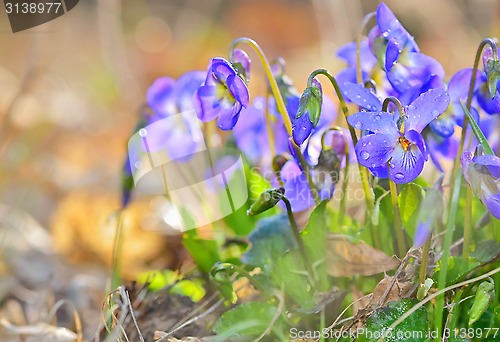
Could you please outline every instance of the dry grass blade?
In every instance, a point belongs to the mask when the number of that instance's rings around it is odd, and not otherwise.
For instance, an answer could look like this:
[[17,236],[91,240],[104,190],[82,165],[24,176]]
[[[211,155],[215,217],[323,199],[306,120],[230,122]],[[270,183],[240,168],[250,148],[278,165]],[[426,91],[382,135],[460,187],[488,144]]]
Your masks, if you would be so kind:
[[83,340],[82,325],[81,320],[79,314],[74,305],[72,302],[66,299],[62,299],[55,303],[55,304],[49,313],[48,319],[49,323],[55,316],[58,310],[64,305],[65,305],[69,306],[72,312],[74,321],[75,328],[77,336],[77,342],[82,342]]
[[27,342],[70,342],[81,341],[77,334],[63,327],[58,327],[45,323],[38,323],[33,325],[19,326],[12,325],[11,323],[4,319],[0,319],[0,325],[6,329],[9,334],[16,336],[22,341]]

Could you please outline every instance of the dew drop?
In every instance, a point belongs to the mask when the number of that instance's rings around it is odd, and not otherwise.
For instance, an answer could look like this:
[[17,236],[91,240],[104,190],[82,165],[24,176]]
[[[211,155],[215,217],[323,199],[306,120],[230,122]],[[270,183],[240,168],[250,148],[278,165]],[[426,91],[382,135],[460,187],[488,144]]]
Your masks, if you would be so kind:
[[436,117],[440,114],[439,113],[435,108],[432,112],[432,116],[435,117]]
[[362,145],[364,147],[368,144],[365,142],[363,142]]
[[357,122],[354,126],[356,127],[354,128],[361,129],[362,127],[362,126],[361,122]]
[[146,129],[144,128],[143,128],[139,130],[139,135],[142,137],[146,137],[148,133]]
[[361,95],[357,94],[359,95],[356,95],[356,99],[361,99]]
[[134,164],[135,168],[137,169],[141,169],[142,167],[142,162],[140,161],[136,161]]
[[390,167],[392,169],[396,168],[395,167],[395,164],[392,164],[391,162]]
[[377,120],[381,119],[381,115],[379,114],[378,113],[375,117],[376,121]]
[[360,155],[363,160],[367,160],[370,156],[368,152],[366,151],[362,151]]
[[405,178],[405,176],[401,173],[396,173],[395,178],[399,180],[401,180]]

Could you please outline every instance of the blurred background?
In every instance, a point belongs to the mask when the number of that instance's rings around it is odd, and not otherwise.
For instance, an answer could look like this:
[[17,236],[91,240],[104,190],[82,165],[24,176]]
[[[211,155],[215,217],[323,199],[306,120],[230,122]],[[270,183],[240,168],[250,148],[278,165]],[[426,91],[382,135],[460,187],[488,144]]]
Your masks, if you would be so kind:
[[[303,90],[309,73],[320,66],[338,73],[345,65],[335,57],[337,47],[354,40],[363,16],[377,8],[378,1],[342,0],[211,0],[148,0],[82,0],[72,11],[55,20],[33,29],[12,34],[5,12],[0,11],[0,254],[0,313],[21,325],[37,319],[41,302],[70,297],[79,308],[100,308],[111,253],[120,193],[120,174],[126,152],[126,145],[136,121],[148,87],[157,78],[163,76],[177,77],[192,69],[205,70],[210,57],[227,55],[230,42],[243,35],[255,39],[270,59],[280,56],[287,60],[287,72],[293,79],[299,91]],[[434,0],[404,1],[385,1],[417,41],[422,51],[441,62],[449,77],[459,69],[472,66],[475,50],[482,38],[500,35],[500,2],[493,0]],[[131,277],[143,269],[172,266],[179,257],[175,252],[176,237],[164,234],[158,227],[161,223],[155,213],[155,203],[137,201],[131,208],[125,227],[124,275]],[[265,86],[261,67],[255,61],[252,67],[251,94],[258,94]],[[95,324],[90,310],[86,322]]]

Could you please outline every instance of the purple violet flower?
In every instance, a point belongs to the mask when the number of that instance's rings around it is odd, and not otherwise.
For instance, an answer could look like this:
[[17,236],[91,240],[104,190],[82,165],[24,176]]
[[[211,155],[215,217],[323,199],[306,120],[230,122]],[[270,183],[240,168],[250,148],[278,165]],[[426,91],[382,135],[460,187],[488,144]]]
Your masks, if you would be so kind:
[[495,218],[500,219],[500,158],[496,156],[492,155],[473,156],[472,152],[466,151],[461,157],[463,172],[464,177],[471,187],[475,195],[479,198],[489,211]]
[[415,179],[421,172],[425,162],[428,158],[425,143],[421,134],[422,130],[433,120],[446,110],[450,101],[449,96],[443,89],[432,89],[422,94],[407,107],[403,117],[382,111],[360,112],[350,115],[347,119],[350,125],[361,130],[367,130],[374,133],[362,137],[355,147],[358,162],[369,169],[373,170],[389,164],[389,178],[397,183],[406,183]]
[[438,61],[420,52],[419,48],[414,39],[402,25],[385,3],[380,3],[377,9],[377,25],[370,33],[370,45],[378,59],[380,64],[387,74],[387,78],[393,87],[403,97],[399,100],[404,104],[408,104],[420,94],[431,88],[440,88],[441,81],[444,77],[444,70]]
[[205,83],[195,92],[195,108],[198,118],[202,121],[207,122],[217,118],[217,126],[223,130],[231,130],[235,125],[238,120],[242,108],[246,108],[249,103],[249,92],[246,84],[232,65],[225,58],[213,58],[209,63]]

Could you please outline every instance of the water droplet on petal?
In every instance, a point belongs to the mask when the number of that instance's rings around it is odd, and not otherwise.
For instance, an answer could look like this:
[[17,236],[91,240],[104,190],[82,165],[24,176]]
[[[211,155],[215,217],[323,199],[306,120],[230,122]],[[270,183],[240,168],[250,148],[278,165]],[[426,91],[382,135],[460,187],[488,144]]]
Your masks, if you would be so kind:
[[405,178],[405,176],[401,173],[396,173],[395,178],[399,180],[401,180]]
[[354,128],[361,129],[362,127],[362,126],[361,122],[356,122],[354,126],[356,127]]
[[142,137],[146,137],[147,135],[148,134],[146,129],[144,128],[143,128],[139,130],[139,135]]
[[378,113],[375,117],[376,121],[377,120],[381,119],[381,115],[379,114]]
[[137,169],[141,169],[142,167],[142,162],[140,161],[136,161],[134,164],[135,168]]
[[395,164],[391,163],[390,166],[391,169],[394,169],[395,168]]
[[360,155],[363,160],[367,160],[370,156],[368,152],[366,151],[362,151],[360,154]]
[[439,113],[435,108],[432,112],[432,116],[435,117],[436,117],[440,114]]
[[362,145],[364,147],[368,144],[365,142],[363,142]]

